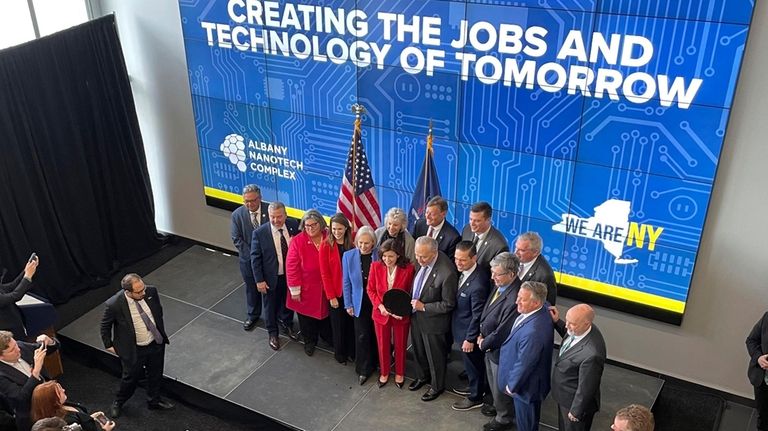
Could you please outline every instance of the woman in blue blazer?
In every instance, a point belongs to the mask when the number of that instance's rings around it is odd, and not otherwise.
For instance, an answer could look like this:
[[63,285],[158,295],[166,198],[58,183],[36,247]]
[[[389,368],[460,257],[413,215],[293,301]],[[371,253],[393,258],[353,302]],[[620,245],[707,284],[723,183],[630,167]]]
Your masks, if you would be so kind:
[[372,317],[372,304],[366,292],[371,263],[377,259],[375,248],[376,241],[374,231],[369,226],[363,226],[356,232],[355,243],[357,247],[344,253],[342,261],[343,285],[343,296],[347,312],[354,317],[355,343],[355,362],[359,385],[364,384],[372,373],[376,370],[378,363],[378,355],[375,332]]

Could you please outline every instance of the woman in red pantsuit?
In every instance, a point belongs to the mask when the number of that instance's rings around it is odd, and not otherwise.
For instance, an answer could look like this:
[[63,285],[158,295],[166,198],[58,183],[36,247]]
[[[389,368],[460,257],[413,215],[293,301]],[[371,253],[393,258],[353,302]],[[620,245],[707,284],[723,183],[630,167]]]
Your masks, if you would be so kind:
[[379,387],[384,386],[388,381],[391,365],[391,340],[394,335],[395,365],[395,384],[401,389],[404,381],[407,342],[410,320],[410,316],[398,316],[388,312],[381,301],[384,295],[389,289],[399,289],[411,293],[414,275],[414,266],[405,255],[398,242],[388,239],[382,243],[378,250],[379,261],[372,263],[369,276],[367,291],[373,306],[372,316],[377,339],[380,367]]
[[347,313],[344,301],[342,285],[342,254],[353,247],[352,242],[352,233],[349,221],[343,213],[337,213],[331,219],[331,233],[321,245],[319,250],[320,264],[320,269],[324,291],[330,306],[330,322],[332,330],[335,360],[342,364],[346,364],[348,358],[353,360],[355,356],[355,339],[353,318]]
[[319,249],[327,234],[327,225],[321,214],[317,210],[311,209],[305,212],[299,227],[301,232],[291,240],[286,259],[286,276],[289,294],[286,299],[286,307],[298,314],[300,329],[303,336],[305,353],[310,356],[314,353],[319,335],[330,342],[330,327],[327,318],[329,314],[328,302],[325,298],[320,270]]

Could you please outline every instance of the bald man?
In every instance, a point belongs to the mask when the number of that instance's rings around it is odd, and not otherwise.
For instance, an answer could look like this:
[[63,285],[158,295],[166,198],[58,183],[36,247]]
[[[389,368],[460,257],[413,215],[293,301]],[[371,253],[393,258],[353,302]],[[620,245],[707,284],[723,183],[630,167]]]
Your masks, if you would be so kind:
[[565,322],[559,318],[559,313],[556,307],[549,307],[555,329],[563,339],[553,367],[552,384],[552,395],[558,406],[559,430],[564,431],[587,431],[591,429],[593,418],[600,407],[600,384],[606,358],[606,348],[602,334],[593,323],[595,315],[594,310],[588,304],[577,304],[567,311]]

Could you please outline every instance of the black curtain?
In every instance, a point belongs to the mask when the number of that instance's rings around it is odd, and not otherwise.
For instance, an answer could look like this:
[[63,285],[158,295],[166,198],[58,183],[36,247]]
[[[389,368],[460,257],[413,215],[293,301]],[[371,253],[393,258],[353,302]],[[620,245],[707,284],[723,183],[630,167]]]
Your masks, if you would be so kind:
[[41,259],[33,290],[55,303],[63,303],[80,291],[102,285],[123,265],[151,254],[161,246],[155,227],[152,193],[141,136],[128,76],[113,16],[106,16],[71,29],[15,47],[0,51],[0,266],[9,269],[6,281],[20,272],[32,251],[37,252]]

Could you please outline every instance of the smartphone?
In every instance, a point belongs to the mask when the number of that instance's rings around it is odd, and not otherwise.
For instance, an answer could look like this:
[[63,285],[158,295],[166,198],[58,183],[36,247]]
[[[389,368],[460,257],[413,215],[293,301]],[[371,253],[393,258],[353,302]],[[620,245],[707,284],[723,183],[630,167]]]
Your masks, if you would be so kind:
[[102,425],[106,425],[109,421],[109,420],[105,415],[104,413],[100,412],[99,413],[95,415],[95,419]]
[[38,350],[39,349],[47,350],[47,346],[44,342],[42,342],[40,343],[39,344]]
[[28,262],[32,262],[32,261],[37,259],[37,254],[34,252],[33,252],[30,257],[28,261]]

